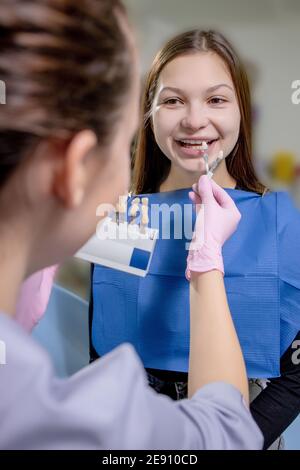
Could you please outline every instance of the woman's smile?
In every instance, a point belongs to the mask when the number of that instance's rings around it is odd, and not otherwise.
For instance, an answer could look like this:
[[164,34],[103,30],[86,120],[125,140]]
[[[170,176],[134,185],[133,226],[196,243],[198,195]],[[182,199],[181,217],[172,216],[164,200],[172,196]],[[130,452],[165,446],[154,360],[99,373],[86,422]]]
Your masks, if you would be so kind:
[[193,141],[189,139],[174,139],[175,152],[176,150],[180,156],[181,155],[184,157],[201,157],[206,152],[212,159],[215,151],[216,145],[219,141],[219,138],[216,139],[208,140],[201,141],[207,143],[207,149],[204,149],[199,140]]

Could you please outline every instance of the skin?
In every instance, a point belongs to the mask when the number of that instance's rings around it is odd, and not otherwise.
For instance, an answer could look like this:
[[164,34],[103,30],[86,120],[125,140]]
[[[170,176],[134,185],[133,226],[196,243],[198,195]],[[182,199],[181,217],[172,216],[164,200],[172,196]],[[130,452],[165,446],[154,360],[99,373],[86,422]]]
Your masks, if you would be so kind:
[[190,326],[190,351],[188,385],[188,396],[192,397],[199,387],[212,382],[221,381],[234,385],[242,394],[247,405],[249,405],[249,391],[245,365],[240,345],[228,305],[222,272],[214,270],[203,274],[193,273],[190,284]]
[[[166,180],[161,186],[160,191],[167,191],[189,187],[198,180],[201,175],[205,173],[205,164],[202,157],[193,155],[187,156],[176,143],[176,139],[188,139],[208,137],[213,139],[217,138],[218,142],[208,152],[210,165],[216,158],[221,149],[226,157],[232,151],[238,138],[240,125],[240,113],[237,99],[232,80],[226,65],[218,55],[212,52],[197,52],[176,57],[164,67],[160,75],[156,95],[153,103],[152,118],[153,131],[157,142],[163,152],[171,162],[171,170]],[[236,183],[227,170],[224,159],[214,173],[214,180],[223,187],[234,188]]]

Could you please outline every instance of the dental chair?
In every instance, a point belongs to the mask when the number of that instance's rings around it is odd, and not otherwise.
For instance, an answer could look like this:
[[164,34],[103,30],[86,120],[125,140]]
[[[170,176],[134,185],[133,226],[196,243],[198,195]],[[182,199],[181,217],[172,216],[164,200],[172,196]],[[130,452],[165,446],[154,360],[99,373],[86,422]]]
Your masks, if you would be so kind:
[[[79,297],[67,290],[57,285],[54,285],[46,313],[32,333],[35,338],[48,352],[51,357],[58,376],[63,377],[70,376],[85,366],[89,363],[89,340],[88,303]],[[286,450],[300,450],[300,414],[297,418],[284,433],[285,445]]]

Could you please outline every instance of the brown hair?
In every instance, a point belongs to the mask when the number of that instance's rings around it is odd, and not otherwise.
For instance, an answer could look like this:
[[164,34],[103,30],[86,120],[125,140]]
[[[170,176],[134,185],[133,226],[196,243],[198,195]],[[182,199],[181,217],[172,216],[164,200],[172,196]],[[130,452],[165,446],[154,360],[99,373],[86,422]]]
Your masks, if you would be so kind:
[[121,16],[125,16],[125,10],[120,0],[1,0],[0,9],[0,79],[6,83],[6,104],[0,106],[0,185],[4,184],[15,168],[41,139],[50,138],[69,140],[77,132],[84,129],[92,129],[99,137],[100,144],[104,144],[110,137],[120,114],[121,105],[125,100],[130,85],[133,56],[131,48],[121,23]]
[[146,81],[142,103],[143,123],[138,134],[133,166],[133,191],[138,194],[155,192],[159,191],[159,187],[169,174],[170,168],[170,162],[160,149],[155,140],[151,124],[152,103],[156,92],[160,74],[163,68],[171,61],[180,55],[198,52],[213,52],[222,58],[229,70],[233,81],[237,96],[241,117],[240,133],[234,149],[226,159],[227,168],[229,173],[236,181],[239,188],[261,194],[265,193],[265,188],[259,181],[255,173],[252,160],[252,124],[250,91],[246,72],[237,54],[229,42],[220,33],[209,31],[192,30],[181,34],[172,39],[159,51],[154,60]]

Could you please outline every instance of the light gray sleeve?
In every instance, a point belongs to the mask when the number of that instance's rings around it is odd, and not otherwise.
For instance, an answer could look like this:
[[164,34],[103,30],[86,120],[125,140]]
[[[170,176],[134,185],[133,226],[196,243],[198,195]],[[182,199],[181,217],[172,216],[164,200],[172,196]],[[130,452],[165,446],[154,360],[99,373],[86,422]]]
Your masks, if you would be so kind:
[[0,367],[0,420],[1,424],[0,449],[179,449],[261,449],[263,444],[262,435],[244,404],[240,393],[231,386],[223,383],[210,384],[199,390],[192,399],[174,403],[170,398],[157,394],[148,387],[143,367],[131,345],[124,344],[94,363],[68,379],[57,379],[54,375],[50,360],[44,351],[10,321],[9,328],[4,328],[0,320],[0,331],[7,348],[7,364]]

